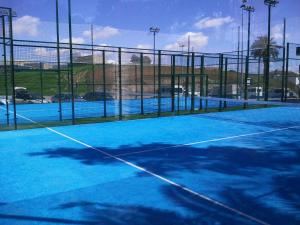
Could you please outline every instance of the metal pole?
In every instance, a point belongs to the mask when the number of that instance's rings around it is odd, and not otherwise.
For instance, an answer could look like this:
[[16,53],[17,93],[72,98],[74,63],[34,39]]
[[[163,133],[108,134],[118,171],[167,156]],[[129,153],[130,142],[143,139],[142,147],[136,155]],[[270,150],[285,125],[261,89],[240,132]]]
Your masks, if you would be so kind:
[[175,55],[171,55],[171,108],[173,113],[175,110],[175,89],[174,91],[175,87]]
[[268,101],[269,83],[270,64],[270,48],[271,30],[271,7],[272,7],[269,3],[268,8],[268,33],[267,50],[267,59],[265,73],[266,71],[265,78],[265,101]]
[[[222,98],[223,92],[222,94],[223,86],[223,54],[220,54],[219,59],[219,98]],[[222,102],[220,99],[219,104],[219,110],[221,110],[222,106]]]
[[140,68],[141,84],[141,113],[143,116],[144,112],[144,86],[143,88],[144,84],[144,77],[143,62],[143,53],[140,53]]
[[236,92],[237,90],[237,96],[235,97],[239,98],[239,82],[240,66],[240,26],[238,26],[238,54],[237,65],[236,82],[237,88]]
[[190,58],[190,35],[188,35],[188,47],[187,45],[188,49],[187,62],[187,68],[186,72],[187,74],[186,79],[186,83],[185,87],[186,85],[185,100],[185,110],[187,110],[187,99],[189,95],[189,74]]
[[161,50],[159,50],[158,55],[158,116],[162,115],[161,114]]
[[56,0],[56,29],[57,47],[57,64],[58,82],[58,90],[59,94],[58,98],[59,104],[59,119],[61,122],[62,118],[62,111],[61,94],[61,74],[60,57],[60,42],[59,25],[59,13],[58,4],[58,0]]
[[93,28],[93,24],[91,24],[91,43],[92,47],[91,45],[92,49],[92,84],[93,96],[95,96],[95,73],[94,58],[94,35]]
[[107,117],[107,102],[106,98],[107,100],[106,91],[106,59],[105,50],[103,50],[102,53],[102,61],[103,59],[102,66],[103,80],[103,84],[104,100],[104,117]]
[[191,68],[192,72],[191,70],[192,74],[191,73],[192,77],[192,82],[191,93],[192,91],[191,96],[191,111],[194,111],[195,106],[194,102],[195,103],[194,99],[195,95],[195,54],[193,51],[192,55]]
[[243,75],[244,76],[244,49],[244,10],[242,10],[242,21],[241,38],[241,83],[239,85],[240,95],[242,92],[242,88],[244,79]]
[[261,57],[259,57],[258,66],[258,73],[257,84],[258,90],[257,88],[258,97],[257,95],[257,100],[260,100],[260,91],[261,93],[260,84],[260,77],[261,63]]
[[299,81],[298,86],[298,98],[300,98],[300,66],[299,64],[298,73],[298,83]]
[[70,54],[70,70],[71,82],[71,86],[72,104],[72,124],[75,124],[75,112],[74,95],[74,86],[73,63],[73,52],[72,35],[72,26],[71,9],[71,0],[68,0],[68,12],[69,32],[69,36]]
[[200,76],[200,109],[201,111],[203,107],[203,103],[202,98],[204,94],[203,86],[204,84],[204,55],[201,56],[201,61]]
[[287,100],[287,93],[288,85],[289,69],[289,55],[290,47],[290,43],[287,43],[286,52],[286,60],[285,75],[285,103]]
[[43,65],[41,61],[40,64],[40,69],[39,67],[40,71],[40,88],[41,100],[42,104],[44,102],[43,98],[44,100],[43,87]]
[[[247,49],[246,66],[244,85],[244,99],[247,100],[248,100],[248,82],[249,70],[249,66],[250,50],[250,38],[251,22],[251,12],[249,9],[248,14],[248,32]],[[245,102],[244,107],[247,107],[247,103],[246,104]]]
[[121,48],[118,48],[118,64],[119,86],[119,120],[122,120],[122,69],[121,58],[122,60],[121,55]]
[[[209,83],[208,85],[209,78],[208,80],[208,75],[204,76],[206,77],[205,90],[205,97],[208,97],[208,87]],[[205,103],[205,111],[207,111],[208,107],[208,101],[206,98]]]
[[[223,97],[226,98],[227,98],[227,83],[228,67],[228,58],[225,58],[225,65],[224,80],[224,93]],[[224,108],[228,107],[227,106],[227,102],[225,100],[224,102]]]
[[189,70],[190,58],[189,53],[188,51],[187,60],[187,66],[186,71],[187,75],[185,80],[185,84],[186,88],[184,95],[185,95],[185,110],[187,110],[187,100],[189,93]]
[[17,129],[17,113],[15,95],[15,79],[14,62],[14,50],[13,35],[12,18],[12,10],[13,9],[9,8],[9,27],[10,45],[10,66],[11,72],[12,90],[12,94],[14,117],[14,128]]
[[283,49],[282,64],[282,85],[281,89],[282,91],[281,95],[281,99],[282,103],[284,101],[285,91],[285,83],[284,85],[285,81],[284,77],[285,73],[285,60],[286,48],[285,50],[286,42],[286,18],[284,18],[284,21],[283,26],[284,24],[283,33],[283,47],[284,45]]
[[154,38],[153,42],[154,40],[153,47],[153,70],[154,78],[153,76],[154,82],[153,86],[154,90],[153,88],[154,97],[155,99],[156,92],[155,88],[156,80],[156,64],[155,66],[156,62],[156,32],[153,32],[153,40]]
[[137,66],[135,63],[134,67],[135,81],[135,99],[139,98],[138,97],[138,85],[137,70]]
[[8,91],[8,79],[7,66],[6,49],[6,38],[5,23],[5,19],[3,15],[2,18],[2,23],[3,39],[3,60],[5,84],[5,93],[6,111],[6,122],[9,127],[9,108]]

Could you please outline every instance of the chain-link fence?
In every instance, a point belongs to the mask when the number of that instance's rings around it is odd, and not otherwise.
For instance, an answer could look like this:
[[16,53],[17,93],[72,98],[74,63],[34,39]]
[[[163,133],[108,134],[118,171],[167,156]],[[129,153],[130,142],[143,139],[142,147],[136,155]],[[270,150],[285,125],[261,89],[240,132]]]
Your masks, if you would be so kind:
[[[80,44],[73,44],[72,64],[70,58],[70,48],[68,43],[44,42],[15,40],[12,46],[8,38],[2,45],[3,59],[1,65],[0,85],[1,105],[0,118],[1,128],[20,127],[40,123],[51,125],[82,123],[166,115],[209,111],[216,110],[223,110],[231,106],[222,101],[212,102],[202,97],[209,97],[264,100],[266,83],[265,68],[266,60],[262,57],[256,57],[252,56],[248,59],[240,54],[233,53],[215,54],[207,54],[179,51],[151,50]],[[288,44],[286,60],[280,52],[277,57],[271,59],[269,78],[269,100],[290,100],[299,99],[299,60],[296,55],[297,44]],[[248,75],[245,68],[249,62],[249,68]]]

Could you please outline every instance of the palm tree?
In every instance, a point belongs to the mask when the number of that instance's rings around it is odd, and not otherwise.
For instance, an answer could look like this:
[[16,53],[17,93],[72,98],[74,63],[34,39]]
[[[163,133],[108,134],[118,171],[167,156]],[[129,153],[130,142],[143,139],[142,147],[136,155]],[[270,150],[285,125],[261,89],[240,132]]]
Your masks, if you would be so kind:
[[[265,62],[268,56],[267,53],[268,37],[266,36],[259,36],[253,43],[251,46],[251,55],[255,58],[263,58]],[[273,38],[271,38],[270,43],[271,46],[270,51],[270,58],[276,59],[277,57],[278,59],[279,52],[279,48],[276,42]]]
[[[268,42],[268,37],[266,36],[259,36],[253,43],[251,46],[251,56],[252,56],[259,59],[259,63],[262,58],[264,69],[264,74],[266,75],[267,71],[266,72],[267,65],[269,62],[268,58],[269,56],[271,61],[271,59],[277,59],[279,55],[279,47],[276,42],[273,38],[271,38],[270,43],[270,55],[268,56],[267,52]],[[264,79],[267,79],[268,76],[265,76],[264,75]],[[265,85],[267,81],[265,80]]]

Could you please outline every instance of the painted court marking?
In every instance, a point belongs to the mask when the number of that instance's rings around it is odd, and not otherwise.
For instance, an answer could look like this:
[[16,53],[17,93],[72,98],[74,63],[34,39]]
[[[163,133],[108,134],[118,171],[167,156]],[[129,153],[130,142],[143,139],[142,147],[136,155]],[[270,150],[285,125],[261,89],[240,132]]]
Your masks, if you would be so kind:
[[281,131],[298,128],[300,128],[300,126],[290,126],[292,127],[280,128],[267,131],[257,132],[239,135],[231,136],[227,137],[219,138],[214,139],[206,140],[195,142],[184,144],[182,144],[171,146],[159,148],[133,152],[120,154],[114,155],[115,156],[124,156],[133,155],[150,152],[159,151],[173,148],[177,148],[185,146],[191,146],[199,144],[214,142],[216,142],[226,140],[235,139],[249,136],[253,136],[276,132]]
[[157,174],[137,165],[121,158],[108,153],[102,150],[76,139],[69,136],[65,134],[55,130],[49,127],[46,127],[39,123],[35,121],[21,115],[17,114],[17,116],[38,125],[56,134],[72,141],[88,148],[96,151],[100,153],[116,160],[136,169],[152,176],[173,186],[193,195],[210,203],[220,207],[234,213],[239,215],[245,218],[255,222],[259,224],[265,225],[269,225],[269,224],[261,220],[241,211],[237,209],[231,207],[225,204],[215,200],[209,197],[192,190],[177,183],[171,180]]

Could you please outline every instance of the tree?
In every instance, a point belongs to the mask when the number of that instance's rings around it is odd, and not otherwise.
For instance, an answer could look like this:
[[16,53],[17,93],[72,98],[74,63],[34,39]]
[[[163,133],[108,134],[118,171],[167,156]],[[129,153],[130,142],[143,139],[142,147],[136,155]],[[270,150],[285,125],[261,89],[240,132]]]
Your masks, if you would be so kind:
[[[274,59],[278,58],[279,54],[279,47],[275,44],[277,44],[276,41],[275,42],[273,38],[271,38],[270,43],[270,57],[267,53],[268,41],[268,37],[266,36],[259,36],[253,43],[251,46],[251,55],[255,58],[257,58],[262,59],[264,68],[264,74],[268,73],[266,72],[267,64],[269,63],[268,59],[269,56],[270,58],[270,59]],[[265,79],[267,79],[267,76],[265,76]]]
[[[260,58],[264,59],[265,62],[268,56],[267,53],[268,36],[259,36],[253,43],[251,46],[251,55],[256,58]],[[277,57],[278,59],[279,51],[279,47],[277,47],[276,43],[273,38],[271,38],[270,43],[271,46],[270,51],[270,58],[276,59]]]
[[[140,57],[134,54],[133,54],[130,61],[132,64],[140,64]],[[146,64],[151,64],[152,61],[150,57],[148,56],[143,56],[143,63]]]

